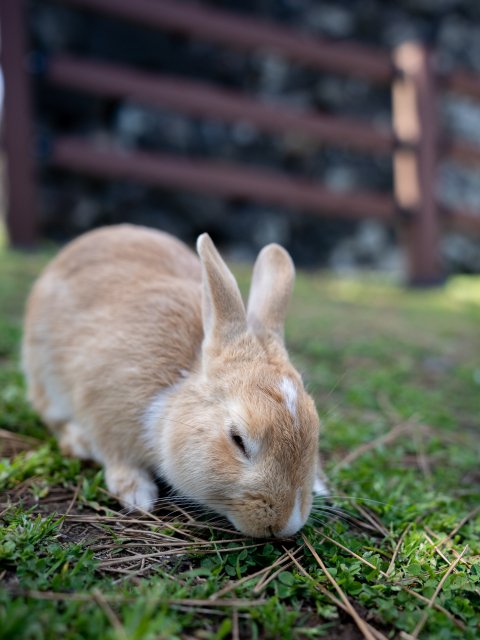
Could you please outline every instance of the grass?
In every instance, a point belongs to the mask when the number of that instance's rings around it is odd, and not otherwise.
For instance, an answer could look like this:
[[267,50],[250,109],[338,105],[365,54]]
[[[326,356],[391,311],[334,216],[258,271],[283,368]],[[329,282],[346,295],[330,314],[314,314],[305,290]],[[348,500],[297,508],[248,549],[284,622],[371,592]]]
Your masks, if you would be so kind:
[[[304,374],[322,420],[320,449],[332,494],[330,502],[319,501],[302,533],[289,541],[251,541],[223,526],[201,525],[173,508],[153,515],[120,515],[118,502],[106,493],[101,469],[62,457],[39,419],[26,403],[18,355],[24,301],[32,282],[52,253],[20,254],[0,250],[0,425],[3,457],[0,466],[0,639],[57,639],[266,638],[480,638],[480,426],[480,279],[455,277],[440,291],[405,291],[378,277],[341,280],[327,274],[299,275],[287,325],[287,339],[293,361]],[[248,290],[249,269],[235,269],[243,292]]]

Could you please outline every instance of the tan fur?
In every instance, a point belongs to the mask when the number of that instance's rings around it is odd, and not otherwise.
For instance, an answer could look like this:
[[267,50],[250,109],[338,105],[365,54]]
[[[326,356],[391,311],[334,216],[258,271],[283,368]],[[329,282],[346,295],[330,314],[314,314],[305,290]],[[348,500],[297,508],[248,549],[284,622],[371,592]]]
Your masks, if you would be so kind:
[[[293,517],[297,495],[301,496],[299,528],[310,512],[316,465],[319,422],[312,399],[304,391],[301,378],[290,363],[283,342],[283,323],[294,280],[293,264],[287,253],[275,244],[263,249],[256,264],[247,315],[235,280],[206,234],[198,238],[200,261],[187,247],[167,234],[129,225],[94,230],[71,243],[52,261],[34,287],[27,306],[23,358],[31,402],[57,436],[64,453],[94,459],[105,465],[107,486],[125,502],[152,509],[157,492],[151,473],[162,475],[180,495],[225,515],[243,532],[253,536],[276,535],[295,528],[299,517]],[[282,392],[282,379],[295,398],[294,412]],[[246,455],[233,438],[241,438]]]

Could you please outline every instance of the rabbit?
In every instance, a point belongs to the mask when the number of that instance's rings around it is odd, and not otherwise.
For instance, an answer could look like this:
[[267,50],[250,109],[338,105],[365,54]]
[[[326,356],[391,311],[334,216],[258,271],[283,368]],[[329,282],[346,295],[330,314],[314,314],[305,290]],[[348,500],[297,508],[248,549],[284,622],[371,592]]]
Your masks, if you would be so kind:
[[284,321],[296,274],[288,252],[275,243],[261,250],[254,267],[246,312],[237,282],[206,233],[197,238],[199,259],[186,245],[166,233],[124,223],[87,232],[62,249],[37,280],[27,302],[22,358],[30,402],[59,441],[63,454],[93,460],[104,466],[106,485],[124,506],[153,510],[159,493],[154,477],[165,479],[179,496],[226,517],[241,533],[253,537],[290,537],[305,524],[311,508],[313,487],[322,492],[317,473],[318,459],[319,420],[313,400],[306,392],[299,374],[290,362],[284,343]]

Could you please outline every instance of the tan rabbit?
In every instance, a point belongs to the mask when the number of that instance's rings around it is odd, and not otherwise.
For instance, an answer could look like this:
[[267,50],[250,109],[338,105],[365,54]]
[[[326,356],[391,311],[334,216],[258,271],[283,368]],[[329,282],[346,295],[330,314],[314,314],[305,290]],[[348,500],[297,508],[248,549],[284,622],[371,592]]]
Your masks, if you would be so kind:
[[294,281],[294,266],[287,252],[275,243],[263,248],[255,265],[246,314],[236,281],[206,233],[199,237],[197,245],[200,261],[184,244],[164,233],[126,224],[88,232],[61,251],[37,281],[28,302],[22,358],[31,402],[57,437],[64,453],[96,461],[105,466],[106,486],[126,504],[153,510],[158,490],[153,478],[156,474],[170,483],[176,494],[225,516],[247,536],[289,536],[301,528],[309,515],[316,474],[319,422],[313,401],[303,388],[302,380],[289,361],[283,339],[283,324]]

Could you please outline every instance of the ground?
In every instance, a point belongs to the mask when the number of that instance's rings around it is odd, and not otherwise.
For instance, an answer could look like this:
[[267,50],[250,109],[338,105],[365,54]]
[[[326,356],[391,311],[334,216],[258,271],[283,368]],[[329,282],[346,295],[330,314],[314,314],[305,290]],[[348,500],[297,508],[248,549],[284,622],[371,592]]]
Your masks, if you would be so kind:
[[[227,523],[201,524],[173,505],[151,517],[146,514],[125,515],[105,489],[101,468],[63,457],[26,401],[18,357],[23,307],[31,282],[55,251],[53,246],[33,255],[0,250],[0,423],[1,449],[0,478],[0,639],[47,639],[272,638],[480,638],[480,502],[480,279],[471,277],[453,277],[442,290],[408,291],[377,276],[338,279],[329,273],[299,274],[287,324],[287,341],[292,358],[314,396],[322,422],[320,450],[331,493],[329,501],[319,501],[302,533],[289,541],[252,541],[232,531]],[[249,268],[234,268],[244,293],[248,292]]]

